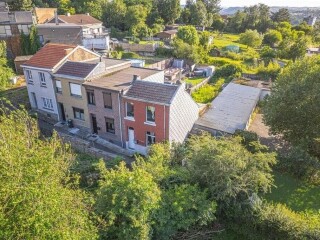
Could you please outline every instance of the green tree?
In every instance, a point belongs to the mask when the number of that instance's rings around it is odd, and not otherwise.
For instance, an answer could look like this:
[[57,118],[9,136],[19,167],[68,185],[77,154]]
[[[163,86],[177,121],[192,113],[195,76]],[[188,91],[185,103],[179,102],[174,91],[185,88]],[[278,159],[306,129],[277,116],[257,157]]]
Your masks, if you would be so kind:
[[252,47],[256,47],[254,48],[261,46],[262,42],[263,36],[258,33],[257,30],[246,30],[244,33],[240,34],[240,37],[239,42],[246,45]]
[[75,14],[76,12],[75,8],[72,5],[72,4],[71,0],[59,0],[58,3],[58,12],[61,14],[67,14],[65,13]]
[[191,45],[198,45],[199,43],[199,37],[196,28],[193,26],[183,26],[178,28],[177,37],[186,43],[190,44]]
[[125,17],[125,26],[126,30],[128,30],[133,27],[140,24],[145,24],[145,23],[147,16],[147,9],[142,5],[136,5],[134,6],[129,6],[127,9],[127,11]]
[[136,168],[131,171],[125,166],[123,162],[115,169],[107,170],[103,161],[99,163],[100,176],[101,174],[100,186],[97,194],[96,207],[97,212],[105,222],[105,226],[102,230],[102,236],[112,239],[150,239],[151,230],[151,213],[159,206],[160,196],[160,190],[150,174],[141,168]]
[[173,44],[174,50],[174,55],[176,58],[185,59],[191,64],[198,63],[200,62],[201,58],[197,46],[186,43],[180,39],[176,39]]
[[30,46],[30,54],[34,54],[40,49],[41,45],[37,30],[37,28],[33,25],[30,30],[29,36]]
[[154,231],[153,235],[154,239],[170,239],[173,235],[179,231],[184,231],[193,226],[202,226],[206,225],[215,219],[214,215],[216,208],[216,202],[209,200],[208,195],[206,191],[202,191],[199,187],[185,184],[180,186],[176,186],[164,191],[161,198],[160,208],[156,210],[153,216],[154,220],[153,227]]
[[218,14],[214,14],[212,17],[212,25],[211,25],[213,29],[219,31],[223,31],[225,29],[226,25],[226,24],[223,18]]
[[246,15],[245,13],[241,11],[237,11],[229,20],[226,27],[229,32],[235,33],[239,33],[243,31],[243,25],[242,27],[243,22],[246,17]]
[[275,156],[270,153],[266,153],[258,152],[254,154],[249,152],[241,143],[241,138],[237,137],[216,139],[207,133],[200,136],[193,135],[188,141],[188,146],[187,167],[194,182],[208,188],[212,197],[216,200],[225,204],[246,200],[253,194],[269,191],[272,185],[273,179],[271,172],[271,166],[276,163]]
[[219,7],[220,1],[221,0],[200,0],[205,4],[206,10],[207,8],[208,13],[217,14],[220,10],[220,5]]
[[107,3],[105,7],[105,11],[103,15],[103,21],[106,27],[114,27],[124,31],[125,27],[124,25],[127,8],[123,1],[124,0],[115,0]]
[[0,191],[0,239],[97,239],[97,230],[90,219],[89,215],[88,206],[85,202],[87,198],[83,192],[78,189],[77,184],[73,183],[76,176],[70,176],[69,169],[74,158],[70,151],[70,148],[62,143],[55,134],[49,139],[43,139],[39,133],[36,121],[30,117],[26,111],[22,110],[8,111],[10,110],[2,107],[0,115],[0,130],[1,134],[0,141],[0,182],[1,186]]
[[294,144],[301,144],[309,148],[320,135],[320,120],[318,100],[320,96],[320,86],[319,82],[320,78],[320,62],[319,58],[306,58],[285,68],[278,78],[273,88],[273,92],[267,100],[264,109],[266,123],[270,126],[270,130],[275,134],[282,134],[286,140]]
[[155,0],[154,3],[157,7],[157,10],[160,16],[164,21],[165,24],[173,24],[177,18],[178,19],[180,17],[181,9],[180,4],[180,0]]
[[263,41],[264,43],[270,45],[268,46],[274,47],[282,41],[282,36],[280,32],[276,30],[271,29],[267,31],[264,36]]
[[268,46],[266,46],[262,48],[260,52],[260,57],[267,63],[268,63],[273,59],[277,57],[277,52],[270,47]]
[[102,19],[104,11],[104,9],[106,6],[105,1],[103,0],[97,0],[93,1],[86,1],[84,4],[84,6],[85,12],[90,13],[90,15],[98,19]]
[[291,20],[291,18],[289,10],[286,8],[282,8],[280,9],[276,12],[272,13],[271,19],[275,22],[281,23],[282,22],[290,22]]
[[32,9],[32,0],[13,0],[8,2],[9,8],[12,11],[28,11]]
[[208,13],[205,4],[201,1],[196,1],[195,3],[190,6],[190,22],[192,25],[206,27],[211,26],[211,25],[213,21],[213,15],[210,13]]
[[293,60],[294,61],[295,61],[300,58],[303,58],[305,56],[307,47],[308,40],[304,37],[302,37],[295,41],[291,46],[288,52],[288,58]]

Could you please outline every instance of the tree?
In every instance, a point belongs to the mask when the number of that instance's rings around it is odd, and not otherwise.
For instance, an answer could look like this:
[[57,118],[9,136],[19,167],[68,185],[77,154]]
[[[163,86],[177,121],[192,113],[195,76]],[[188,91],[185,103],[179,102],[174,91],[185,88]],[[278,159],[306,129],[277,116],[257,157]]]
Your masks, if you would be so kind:
[[13,110],[2,107],[0,117],[0,130],[1,134],[0,141],[0,168],[1,172],[0,177],[0,239],[97,239],[97,231],[92,222],[89,215],[88,206],[85,202],[87,197],[78,187],[74,180],[78,176],[70,176],[69,169],[73,160],[73,155],[70,150],[69,146],[63,144],[55,133],[50,139],[44,139],[40,134],[35,120],[29,116],[27,112],[23,110]]
[[262,48],[260,52],[260,57],[267,63],[269,63],[273,59],[277,57],[277,52],[270,47],[268,46],[266,46]]
[[29,36],[30,46],[30,54],[32,55],[34,54],[40,49],[41,45],[40,40],[38,34],[37,28],[33,25],[30,30]]
[[201,59],[200,55],[198,50],[199,50],[197,46],[186,43],[180,39],[176,39],[173,43],[174,51],[174,55],[176,58],[185,59],[191,64],[199,63]]
[[258,30],[246,30],[244,33],[240,34],[240,37],[239,42],[248,46],[253,47],[259,47],[262,43],[262,41],[263,37],[256,31]]
[[213,29],[219,31],[223,31],[225,29],[226,25],[225,21],[222,18],[219,14],[214,14],[212,17],[212,25],[211,25]]
[[300,58],[303,58],[305,56],[307,47],[308,40],[304,37],[301,37],[292,44],[289,50],[288,54],[288,58],[293,60],[294,61],[295,61]]
[[181,0],[155,0],[154,3],[155,4],[156,4],[158,12],[160,16],[164,21],[164,24],[173,24],[175,20],[179,18],[181,12],[180,1]]
[[126,30],[128,30],[133,27],[140,24],[144,24],[145,26],[145,22],[147,17],[147,9],[142,5],[136,5],[134,6],[129,6],[127,9],[127,11],[125,17],[125,26]]
[[281,23],[282,22],[290,22],[291,20],[291,18],[289,10],[286,8],[282,8],[280,9],[276,12],[272,13],[271,19],[275,22]]
[[199,187],[186,184],[175,186],[163,192],[161,200],[160,207],[155,212],[153,216],[154,220],[153,227],[154,231],[153,235],[154,239],[171,239],[172,236],[179,231],[184,231],[195,225],[200,226],[206,225],[215,219],[214,215],[216,208],[216,203],[208,199],[208,194],[206,191],[202,191]]
[[124,25],[127,8],[123,1],[124,0],[115,0],[107,3],[105,7],[105,11],[103,15],[103,21],[106,27],[114,27],[124,31],[125,27]]
[[75,8],[72,5],[72,4],[71,0],[59,0],[58,3],[58,12],[61,14],[67,14],[65,13],[75,14],[76,12]]
[[244,20],[246,16],[246,14],[245,13],[241,11],[237,11],[234,15],[235,16],[231,17],[227,24],[227,28],[229,32],[235,33],[239,33],[243,31],[243,27],[242,25]]
[[307,147],[310,147],[315,140],[320,137],[320,120],[318,100],[320,96],[320,62],[319,58],[306,58],[285,68],[278,78],[274,85],[272,94],[267,99],[264,109],[265,122],[270,126],[270,130],[275,134],[282,134],[286,140],[294,144],[302,144]]
[[189,7],[190,15],[190,22],[192,25],[206,27],[211,26],[211,25],[213,21],[213,15],[210,13],[208,13],[206,7],[202,1],[197,1]]
[[190,44],[191,45],[198,45],[199,43],[199,37],[196,28],[193,26],[183,26],[178,28],[177,37],[186,43]]
[[105,5],[106,5],[104,1],[105,0],[98,0],[94,1],[86,1],[84,4],[84,6],[85,12],[90,13],[90,15],[98,19],[102,19],[104,11]]
[[269,30],[265,33],[264,38],[263,40],[265,44],[267,44],[272,47],[274,47],[279,43],[282,41],[282,36],[280,32],[276,30],[271,29]]
[[238,137],[214,139],[210,134],[206,133],[200,136],[193,135],[188,141],[187,167],[194,182],[208,188],[213,198],[219,202],[228,203],[240,202],[247,199],[254,194],[261,192],[265,192],[269,191],[272,185],[273,179],[271,172],[271,166],[276,162],[274,154],[258,152],[254,154],[249,152],[241,143],[241,138]]
[[200,0],[204,3],[208,13],[215,14],[217,14],[220,10],[220,5],[219,7],[220,1],[221,0]]
[[12,11],[28,11],[32,9],[32,0],[13,0],[15,1],[11,1],[7,4],[9,5],[9,9]]
[[115,169],[107,170],[103,161],[100,161],[99,167],[101,178],[97,195],[96,206],[97,211],[105,222],[105,226],[102,235],[111,239],[149,239],[151,227],[151,213],[159,206],[160,196],[160,190],[150,174],[141,168],[136,168],[131,171],[127,168],[125,166],[123,162]]

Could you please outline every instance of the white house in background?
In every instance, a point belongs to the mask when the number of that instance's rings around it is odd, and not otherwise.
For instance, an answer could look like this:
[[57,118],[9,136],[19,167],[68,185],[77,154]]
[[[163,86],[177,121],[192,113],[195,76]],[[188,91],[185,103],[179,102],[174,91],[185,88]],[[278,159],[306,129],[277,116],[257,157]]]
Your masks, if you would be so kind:
[[26,81],[30,103],[32,108],[40,113],[46,114],[49,117],[58,120],[59,118],[59,113],[60,109],[58,109],[56,99],[55,90],[62,86],[55,86],[52,79],[52,75],[62,64],[68,60],[75,61],[84,61],[97,59],[101,56],[80,46],[76,46],[60,44],[47,44],[35,54],[22,66]]

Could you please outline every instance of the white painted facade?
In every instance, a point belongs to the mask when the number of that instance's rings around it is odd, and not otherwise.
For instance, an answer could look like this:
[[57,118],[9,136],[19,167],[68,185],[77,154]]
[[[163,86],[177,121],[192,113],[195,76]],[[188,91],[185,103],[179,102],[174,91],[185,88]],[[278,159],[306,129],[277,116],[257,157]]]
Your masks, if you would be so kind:
[[107,35],[100,35],[102,36],[96,35],[98,36],[92,35],[84,35],[82,41],[82,43],[85,48],[92,49],[102,49],[109,50],[110,48],[110,37]]
[[169,142],[175,142],[182,143],[185,139],[193,127],[194,123],[195,123],[199,116],[199,108],[197,104],[185,90],[184,84],[181,84],[174,97],[170,107],[169,124]]
[[[56,98],[55,91],[55,86],[54,86],[50,70],[46,69],[40,69],[28,67],[24,67],[24,73],[26,81],[30,103],[32,108],[38,110],[42,111],[45,113],[55,115],[52,117],[58,118],[58,111]],[[40,73],[44,74],[45,81],[45,85],[41,82],[40,77]],[[26,71],[30,71],[32,75],[31,79],[28,78],[29,74]],[[48,100],[52,102],[52,109],[49,103],[48,106]]]

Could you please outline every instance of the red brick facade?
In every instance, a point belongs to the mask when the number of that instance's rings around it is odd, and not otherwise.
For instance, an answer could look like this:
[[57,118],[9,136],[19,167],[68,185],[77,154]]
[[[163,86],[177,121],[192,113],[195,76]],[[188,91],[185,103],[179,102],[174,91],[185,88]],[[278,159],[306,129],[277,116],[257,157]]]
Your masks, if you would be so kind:
[[[161,142],[169,139],[169,113],[171,107],[157,104],[153,104],[135,100],[123,99],[122,105],[124,120],[123,125],[124,123],[124,137],[125,141],[128,141],[128,128],[130,127],[134,129],[135,138],[136,144],[142,146],[146,146],[146,133],[147,131],[155,133],[155,142]],[[146,106],[151,106],[155,107],[155,124],[153,125],[146,123]],[[126,102],[130,102],[134,104],[134,121],[126,119]]]

